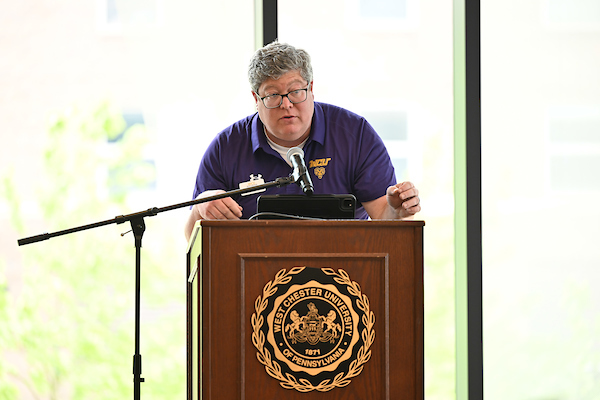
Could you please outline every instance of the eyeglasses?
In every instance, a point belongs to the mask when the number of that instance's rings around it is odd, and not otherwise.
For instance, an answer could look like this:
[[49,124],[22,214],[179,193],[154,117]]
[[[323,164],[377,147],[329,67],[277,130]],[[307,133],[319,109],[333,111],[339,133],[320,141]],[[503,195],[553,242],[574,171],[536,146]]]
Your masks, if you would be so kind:
[[307,95],[308,87],[307,88],[295,90],[283,95],[279,94],[275,94],[269,95],[262,97],[257,93],[255,94],[260,98],[264,105],[268,109],[272,109],[280,107],[283,101],[283,97],[287,97],[289,101],[293,104],[302,103],[307,99]]

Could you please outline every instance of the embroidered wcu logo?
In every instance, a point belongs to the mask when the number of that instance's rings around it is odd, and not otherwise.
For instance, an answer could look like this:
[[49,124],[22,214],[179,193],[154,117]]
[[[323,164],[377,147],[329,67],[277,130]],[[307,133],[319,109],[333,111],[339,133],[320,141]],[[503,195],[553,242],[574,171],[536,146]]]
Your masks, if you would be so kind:
[[314,168],[314,174],[320,179],[322,179],[326,171],[325,168],[331,160],[331,158],[321,158],[323,159],[318,159],[309,161],[309,168]]

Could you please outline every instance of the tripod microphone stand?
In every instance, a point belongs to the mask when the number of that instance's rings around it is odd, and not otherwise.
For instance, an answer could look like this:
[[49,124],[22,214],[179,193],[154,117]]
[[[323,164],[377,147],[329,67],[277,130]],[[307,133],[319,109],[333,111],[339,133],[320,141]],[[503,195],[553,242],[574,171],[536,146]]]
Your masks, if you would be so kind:
[[80,231],[99,227],[115,223],[121,224],[129,221],[135,240],[136,255],[135,264],[135,351],[133,358],[134,392],[134,400],[139,400],[141,397],[141,383],[146,380],[141,377],[142,371],[142,357],[140,353],[140,318],[141,268],[141,255],[142,239],[146,228],[144,218],[156,215],[163,212],[185,207],[189,207],[194,205],[236,195],[271,187],[281,187],[296,182],[293,176],[292,175],[282,178],[278,178],[273,181],[240,189],[232,190],[219,194],[173,205],[160,208],[155,207],[139,212],[115,217],[115,218],[51,233],[45,233],[17,240],[19,246],[21,246]]

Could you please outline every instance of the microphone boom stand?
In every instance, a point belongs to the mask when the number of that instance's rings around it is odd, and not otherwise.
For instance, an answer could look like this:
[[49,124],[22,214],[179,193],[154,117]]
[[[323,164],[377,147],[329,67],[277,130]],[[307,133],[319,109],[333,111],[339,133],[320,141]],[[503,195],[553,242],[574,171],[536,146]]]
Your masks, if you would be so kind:
[[144,220],[145,217],[154,216],[162,212],[168,211],[210,201],[245,193],[275,186],[280,187],[296,182],[293,176],[291,175],[287,177],[279,178],[270,182],[241,189],[233,190],[207,197],[197,199],[160,208],[151,208],[147,210],[131,214],[118,216],[112,219],[98,222],[51,233],[45,233],[17,240],[19,246],[25,245],[49,239],[54,237],[94,228],[114,223],[119,224],[129,221],[134,235],[136,252],[135,271],[135,353],[133,357],[134,391],[134,400],[139,400],[141,393],[141,383],[146,380],[141,377],[142,371],[142,357],[140,353],[140,329],[141,257],[142,238],[146,228]]

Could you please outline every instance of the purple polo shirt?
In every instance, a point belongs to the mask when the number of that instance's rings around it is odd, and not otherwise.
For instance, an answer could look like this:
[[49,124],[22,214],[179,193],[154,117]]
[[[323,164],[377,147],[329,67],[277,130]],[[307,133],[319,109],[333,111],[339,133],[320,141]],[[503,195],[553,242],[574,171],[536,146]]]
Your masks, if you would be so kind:
[[[387,187],[396,183],[394,169],[387,151],[382,141],[370,124],[362,117],[342,108],[328,104],[315,102],[315,109],[309,138],[303,149],[305,159],[314,187],[314,194],[353,194],[358,200],[356,215],[357,220],[369,217],[361,204],[385,195]],[[205,152],[198,171],[193,197],[207,190],[221,189],[226,191],[239,189],[239,183],[249,181],[251,176],[261,175],[266,183],[290,175],[292,169],[280,155],[270,147],[265,137],[263,125],[257,112],[233,124],[218,134]],[[262,192],[243,196],[239,195],[232,197],[243,209],[243,218],[247,219],[256,213],[258,196],[266,194],[303,194],[301,189],[296,183],[281,187],[271,187]]]

